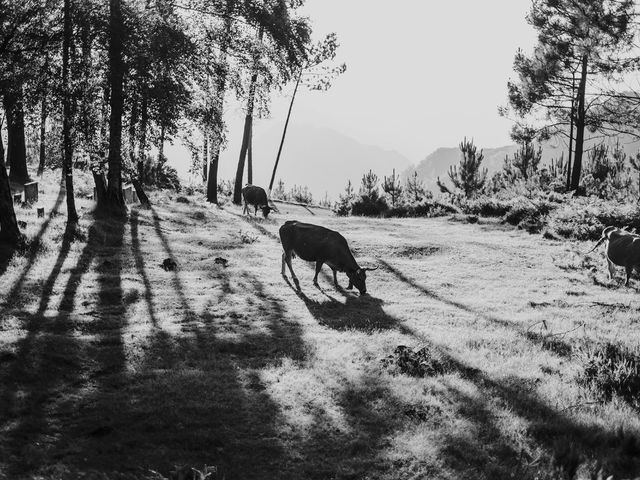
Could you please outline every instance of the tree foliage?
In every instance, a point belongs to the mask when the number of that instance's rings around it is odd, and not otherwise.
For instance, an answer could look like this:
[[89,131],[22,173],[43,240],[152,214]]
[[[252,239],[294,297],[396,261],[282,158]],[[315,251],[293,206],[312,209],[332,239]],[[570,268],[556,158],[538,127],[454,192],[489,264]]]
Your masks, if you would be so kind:
[[456,188],[462,191],[467,198],[471,197],[482,189],[487,179],[487,170],[482,168],[483,155],[482,150],[478,151],[472,140],[468,141],[466,138],[460,143],[461,159],[458,166],[451,166],[448,173],[451,181]]

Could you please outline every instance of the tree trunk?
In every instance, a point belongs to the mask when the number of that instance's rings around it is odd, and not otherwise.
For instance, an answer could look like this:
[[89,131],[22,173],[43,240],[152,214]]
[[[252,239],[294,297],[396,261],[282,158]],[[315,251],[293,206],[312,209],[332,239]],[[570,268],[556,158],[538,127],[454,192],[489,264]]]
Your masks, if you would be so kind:
[[[243,133],[243,137],[238,165],[236,173],[233,198],[233,202],[239,205],[241,202],[241,190],[243,186],[244,167],[250,141],[252,126],[253,114],[258,74],[258,67],[259,57],[254,57],[253,71],[251,76],[247,102],[247,109]],[[262,42],[263,30],[261,27],[258,34],[258,41]]]
[[253,122],[251,122],[248,145],[247,156],[247,181],[248,185],[253,183],[253,173],[252,150],[253,126]]
[[142,205],[146,207],[151,207],[150,201],[148,197],[144,191],[140,181],[136,178],[132,176],[131,180],[139,200]]
[[574,95],[575,85],[575,72],[572,81],[572,94],[570,116],[570,127],[569,146],[569,150],[567,166],[567,176],[566,185],[567,191],[571,189],[572,166],[573,144],[574,125],[575,109],[575,99]]
[[124,105],[123,90],[124,67],[122,54],[123,46],[123,24],[121,6],[121,0],[110,0],[109,39],[110,96],[109,145],[108,163],[109,169],[107,179],[108,180],[104,213],[110,216],[125,216],[127,211],[124,200],[122,189],[122,158],[121,154],[122,130],[122,118]]
[[206,185],[208,178],[208,136],[206,128],[203,131],[203,147],[202,162],[203,168],[202,173],[203,177],[203,181]]
[[293,105],[298,88],[301,80],[302,74],[302,69],[298,76],[290,104],[283,132],[272,174],[268,189],[269,197],[272,189],[283,146],[285,139],[289,121]]
[[94,171],[92,172],[96,191],[96,201],[97,205],[96,210],[99,211],[104,211],[105,207],[106,198],[107,192],[107,187],[106,180],[104,174]]
[[248,113],[245,117],[242,145],[237,169],[236,173],[233,197],[233,202],[238,205],[241,203],[241,191],[243,186],[242,182],[244,174],[244,166],[248,148],[248,144],[250,136],[251,128],[252,115]]
[[217,193],[217,175],[222,139],[222,129],[224,100],[228,73],[227,54],[230,45],[232,32],[233,18],[231,14],[233,10],[235,0],[227,0],[226,5],[225,30],[220,45],[219,70],[216,83],[216,92],[214,102],[215,121],[220,123],[214,126],[213,130],[214,134],[211,138],[210,145],[210,162],[207,186],[207,202],[218,204]]
[[67,224],[72,225],[78,223],[78,217],[75,205],[74,197],[73,178],[73,166],[72,162],[73,152],[73,148],[71,136],[71,115],[72,103],[71,92],[69,86],[69,59],[72,30],[71,17],[71,0],[64,0],[64,24],[62,66],[63,108],[63,126],[62,130],[63,142],[63,172],[65,177],[65,181],[67,212]]
[[46,88],[43,92],[41,102],[40,129],[39,161],[39,164],[37,174],[39,177],[43,174],[45,166],[46,148],[46,125],[47,115],[46,100],[47,102]]
[[0,161],[0,240],[16,247],[22,237],[17,224],[9,180],[4,164]]
[[581,176],[582,161],[584,145],[585,115],[585,99],[587,72],[588,59],[585,54],[582,59],[582,63],[580,80],[578,88],[577,98],[578,102],[576,116],[576,133],[575,156],[572,175],[571,189],[574,190],[579,187]]
[[7,163],[11,166],[10,173],[10,179],[17,182],[24,183],[28,180],[28,173],[26,159],[26,151],[24,125],[24,117],[22,93],[22,87],[20,86],[15,89],[7,91],[4,96],[4,103],[7,119],[7,131],[8,135],[7,156]]
[[144,164],[146,159],[147,139],[148,113],[148,92],[146,78],[143,78],[141,89],[140,128],[139,136],[138,156],[137,161],[138,179],[143,184],[146,182]]
[[4,143],[2,137],[2,133],[3,119],[1,115],[0,118],[0,162],[3,166],[7,165],[5,163],[5,154]]

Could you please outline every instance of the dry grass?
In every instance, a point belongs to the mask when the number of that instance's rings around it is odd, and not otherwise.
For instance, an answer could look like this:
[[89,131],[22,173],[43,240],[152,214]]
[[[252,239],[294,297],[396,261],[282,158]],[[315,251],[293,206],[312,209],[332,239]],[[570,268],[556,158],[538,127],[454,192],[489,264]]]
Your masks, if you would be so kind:
[[[576,350],[602,341],[634,347],[640,337],[638,291],[609,283],[601,253],[583,256],[587,243],[552,242],[520,231],[434,219],[392,220],[315,216],[289,205],[268,219],[242,217],[236,206],[214,207],[191,195],[189,204],[172,202],[163,193],[153,196],[153,210],[132,209],[126,222],[98,222],[89,213],[90,201],[80,200],[83,216],[76,236],[64,234],[64,201],[58,202],[53,184],[41,202],[47,207],[46,219],[35,219],[35,211],[19,209],[18,216],[28,223],[27,232],[41,247],[9,260],[0,285],[0,478],[77,478],[84,472],[107,472],[115,478],[143,478],[153,469],[166,476],[174,464],[215,465],[230,479],[403,479],[590,478],[598,473],[627,479],[640,472],[638,412],[619,399],[597,404],[575,382],[582,361]],[[284,220],[297,218],[337,229],[346,236],[362,265],[380,265],[368,278],[369,297],[334,289],[329,274],[322,275],[319,290],[312,285],[313,270],[299,260],[293,261],[303,289],[299,293],[280,274],[281,250],[276,231]],[[426,347],[448,366],[442,374],[414,377],[385,368],[383,361],[399,345]],[[176,260],[178,269],[166,272],[160,265],[166,257]],[[228,267],[214,261],[218,256],[228,260]]]

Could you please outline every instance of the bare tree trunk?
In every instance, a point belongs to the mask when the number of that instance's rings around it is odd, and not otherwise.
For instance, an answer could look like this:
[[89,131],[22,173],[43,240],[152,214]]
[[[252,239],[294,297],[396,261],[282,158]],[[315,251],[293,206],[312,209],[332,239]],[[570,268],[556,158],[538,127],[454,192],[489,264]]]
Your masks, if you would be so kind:
[[583,150],[584,146],[585,114],[585,97],[587,73],[588,59],[585,54],[582,59],[582,64],[580,82],[578,88],[578,103],[576,115],[576,135],[575,156],[572,175],[571,189],[574,190],[579,187],[581,176]]
[[139,181],[143,184],[146,180],[145,175],[144,163],[146,158],[147,140],[148,112],[148,101],[147,97],[148,93],[146,79],[144,79],[142,84],[141,93],[140,127],[137,164],[138,176]]
[[122,189],[122,158],[121,154],[122,130],[122,117],[124,105],[123,88],[124,67],[122,54],[123,46],[123,24],[121,6],[121,0],[110,0],[109,43],[110,91],[111,89],[109,130],[110,134],[108,162],[109,168],[107,179],[106,208],[104,213],[113,216],[125,216],[127,211],[124,200]]
[[[251,137],[253,114],[258,74],[258,65],[259,59],[256,55],[254,59],[253,70],[250,81],[247,103],[247,109],[243,133],[243,137],[236,175],[234,189],[233,202],[240,205],[241,201],[242,179],[243,181],[245,161],[247,154]],[[258,34],[258,41],[261,42],[263,37],[263,30],[261,27]]]
[[269,197],[275,180],[275,177],[281,154],[286,135],[287,130],[293,105],[298,88],[301,80],[302,74],[302,70],[300,70],[296,83],[290,104],[283,132],[272,174],[268,189]]
[[213,135],[210,142],[210,162],[207,186],[207,202],[218,204],[217,191],[217,175],[222,139],[222,129],[224,100],[228,73],[227,54],[231,41],[233,19],[231,14],[233,10],[235,0],[227,0],[226,5],[225,29],[220,46],[220,56],[219,60],[220,70],[217,75],[216,90],[214,102],[215,121],[219,123],[213,127]]
[[253,181],[253,173],[252,150],[253,126],[253,122],[251,122],[251,126],[249,136],[247,156],[247,183],[252,185]]
[[3,162],[0,162],[0,240],[13,246],[17,246],[22,237],[17,224],[9,180],[6,169]]
[[46,134],[47,106],[47,92],[45,87],[42,94],[41,104],[40,127],[40,134],[39,157],[39,164],[37,174],[40,177],[43,173],[45,168],[46,156]]
[[28,180],[28,173],[26,159],[26,151],[24,125],[24,117],[22,93],[22,86],[16,88],[5,92],[4,99],[4,103],[7,119],[7,131],[8,135],[7,156],[7,163],[11,166],[10,173],[10,179],[17,182],[24,183]]
[[203,167],[202,174],[204,183],[206,184],[208,179],[208,134],[205,128],[203,131],[203,152],[202,161]]
[[78,217],[75,205],[74,197],[73,178],[73,166],[72,162],[73,150],[71,135],[71,94],[69,86],[69,59],[72,30],[71,17],[71,0],[64,0],[64,21],[62,81],[63,87],[63,127],[62,131],[63,141],[63,170],[65,178],[66,199],[67,209],[67,225],[75,225],[78,221]]
[[3,121],[4,119],[2,115],[0,115],[0,162],[4,167],[5,165],[5,152],[4,143],[2,137],[2,131]]
[[572,84],[572,95],[570,115],[570,129],[569,146],[569,150],[567,168],[567,181],[566,186],[567,190],[571,190],[572,166],[573,144],[574,125],[575,111],[575,99],[574,95],[575,85],[575,72],[574,74]]

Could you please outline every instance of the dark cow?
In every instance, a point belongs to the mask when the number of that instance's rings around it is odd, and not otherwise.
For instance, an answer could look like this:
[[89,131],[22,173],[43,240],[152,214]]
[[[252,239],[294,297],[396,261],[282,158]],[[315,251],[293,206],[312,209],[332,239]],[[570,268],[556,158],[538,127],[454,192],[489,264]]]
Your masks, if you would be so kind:
[[609,271],[609,278],[613,280],[615,272],[615,265],[624,266],[626,271],[626,277],[625,286],[628,286],[633,269],[640,270],[640,235],[635,234],[612,226],[607,226],[603,231],[600,239],[589,253],[594,250],[601,244],[606,241],[608,242],[606,254]]
[[267,195],[264,189],[260,187],[248,184],[241,189],[244,202],[244,206],[243,213],[249,213],[249,205],[254,206],[254,215],[256,215],[259,207],[262,211],[263,217],[266,218],[272,209],[268,203]]
[[285,263],[287,264],[296,287],[300,288],[298,280],[292,268],[291,258],[296,255],[303,260],[316,263],[313,283],[318,287],[317,278],[323,264],[326,263],[333,271],[334,285],[339,288],[336,275],[338,271],[346,273],[349,279],[348,290],[355,286],[363,296],[366,292],[366,271],[374,270],[378,268],[361,268],[356,262],[345,238],[339,233],[320,226],[294,221],[288,221],[278,229],[284,251],[282,258],[282,275],[285,276]]

